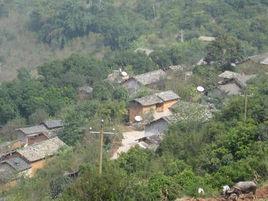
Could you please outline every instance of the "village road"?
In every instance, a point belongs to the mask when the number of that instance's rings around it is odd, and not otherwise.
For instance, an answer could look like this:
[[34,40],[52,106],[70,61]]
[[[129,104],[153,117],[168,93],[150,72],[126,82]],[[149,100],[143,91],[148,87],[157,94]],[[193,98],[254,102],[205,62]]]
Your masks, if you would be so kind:
[[123,135],[122,144],[119,148],[114,154],[111,159],[117,159],[121,153],[125,153],[131,148],[138,144],[138,142],[137,140],[145,136],[145,132],[143,131],[130,131],[128,132],[123,132]]

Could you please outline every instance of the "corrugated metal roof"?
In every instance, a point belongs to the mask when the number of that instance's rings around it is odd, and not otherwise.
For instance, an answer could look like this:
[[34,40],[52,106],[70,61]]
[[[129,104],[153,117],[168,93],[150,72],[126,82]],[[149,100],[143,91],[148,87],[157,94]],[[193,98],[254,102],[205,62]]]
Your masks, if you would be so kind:
[[32,162],[40,160],[52,155],[56,154],[58,150],[62,147],[66,145],[66,144],[57,137],[56,137],[49,139],[38,144],[36,144],[22,148],[16,151],[27,160],[30,162]]

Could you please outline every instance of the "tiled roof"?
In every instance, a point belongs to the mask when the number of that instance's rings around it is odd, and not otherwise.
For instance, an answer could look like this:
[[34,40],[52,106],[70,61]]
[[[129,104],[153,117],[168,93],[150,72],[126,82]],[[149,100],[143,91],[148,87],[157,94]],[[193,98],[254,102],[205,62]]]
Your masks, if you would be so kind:
[[89,86],[85,85],[87,86],[78,87],[80,88],[77,90],[88,93],[89,94],[93,92],[93,88]]
[[134,80],[135,79],[140,83],[145,86],[151,84],[159,82],[160,80],[166,78],[166,72],[164,72],[164,71],[160,69],[161,70],[157,70],[153,71],[138,75],[134,76]]
[[268,65],[268,57],[266,58],[262,61],[259,63],[266,65]]
[[0,185],[1,183],[5,183],[7,182],[13,178],[15,177],[16,171],[9,165],[5,163],[0,163]]
[[175,100],[180,98],[177,94],[170,90],[168,91],[166,91],[158,93],[155,95],[164,101],[168,101]]
[[27,160],[30,162],[32,162],[40,160],[52,155],[56,154],[59,149],[64,146],[66,144],[57,137],[56,137],[49,139],[38,144],[36,144],[22,148],[16,151]]
[[61,120],[46,120],[48,121],[44,121],[43,123],[48,129],[52,129],[56,128],[63,127],[63,121]]
[[144,106],[148,106],[163,102],[160,98],[155,95],[149,95],[151,96],[147,96],[140,98],[134,100]]
[[30,168],[31,166],[25,161],[19,157],[14,157],[16,158],[11,158],[6,160],[0,163],[6,163],[11,166],[11,167],[15,169],[15,171],[20,172],[21,172]]
[[[250,80],[250,79],[255,77],[257,75],[251,74],[253,75],[248,75],[236,73],[231,71],[226,71],[218,76],[221,78],[222,78],[230,80],[234,80],[238,86],[238,87],[242,88],[246,87],[246,82]],[[230,84],[225,82],[226,83],[220,83],[224,85],[229,84],[231,86]]]
[[[177,121],[191,120],[206,121],[211,118],[212,118],[212,108],[209,108],[212,106],[206,105],[202,105],[202,104],[187,102],[183,101],[179,101],[168,109],[172,110],[173,116],[170,116],[170,117],[170,119],[165,119],[168,121],[174,122],[174,120]],[[169,117],[167,117],[165,118],[169,118]]]
[[235,72],[229,71],[225,71],[219,75],[218,76],[218,77],[228,79],[232,79],[238,76],[239,74]]
[[263,54],[262,54],[249,57],[249,59],[257,63],[264,64],[264,65],[268,65],[268,52]]
[[47,133],[49,132],[45,126],[43,125],[39,125],[35,126],[22,128],[16,129],[22,132],[26,135],[30,135],[40,133]]
[[241,93],[241,89],[240,86],[239,86],[234,82],[232,83],[228,83],[223,85],[219,85],[218,88],[223,92],[228,95],[237,95]]
[[164,102],[174,100],[181,98],[180,97],[172,91],[164,91],[166,92],[162,92],[147,96],[133,100],[139,103],[144,106],[148,106],[153,105]]

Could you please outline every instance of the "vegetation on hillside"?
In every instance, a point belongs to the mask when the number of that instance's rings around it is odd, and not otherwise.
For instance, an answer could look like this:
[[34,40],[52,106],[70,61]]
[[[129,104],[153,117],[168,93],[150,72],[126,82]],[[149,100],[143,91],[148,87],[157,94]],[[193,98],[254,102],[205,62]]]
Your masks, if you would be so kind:
[[[14,78],[14,70],[23,67],[32,68],[48,60],[60,59],[65,58],[78,51],[87,52],[95,52],[99,58],[108,52],[128,49],[133,50],[140,47],[152,49],[161,54],[161,57],[154,55],[154,59],[161,58],[162,66],[170,63],[177,64],[192,64],[205,56],[202,44],[196,44],[196,39],[200,36],[217,36],[228,34],[235,40],[239,41],[243,50],[243,57],[267,50],[267,35],[268,13],[266,0],[237,1],[229,0],[206,1],[196,0],[192,1],[182,0],[169,1],[143,0],[129,1],[111,0],[107,1],[85,0],[66,0],[62,1],[42,0],[24,0],[20,1],[10,0],[0,0],[0,25],[4,27],[0,32],[0,42],[1,46],[0,57],[3,72],[5,76],[1,76],[2,80]],[[185,44],[180,42],[183,33]]]
[[[25,200],[30,201],[141,200],[160,200],[166,198],[171,201],[183,196],[197,196],[197,188],[203,187],[207,196],[218,194],[222,185],[234,183],[241,180],[251,180],[258,174],[262,180],[268,179],[267,141],[268,137],[268,83],[267,74],[261,69],[256,71],[260,73],[248,86],[245,92],[249,95],[246,113],[244,96],[227,97],[212,95],[217,84],[217,74],[228,69],[236,70],[234,63],[242,62],[247,56],[268,50],[268,3],[264,0],[138,0],[109,0],[105,1],[93,0],[0,0],[0,26],[5,28],[0,30],[0,71],[9,72],[9,66],[19,68],[16,80],[0,83],[0,142],[15,140],[14,129],[22,126],[38,124],[48,118],[60,118],[64,120],[65,125],[59,136],[69,147],[50,160],[46,168],[39,171],[34,179],[21,178],[18,186],[3,194],[8,200],[17,201]],[[213,118],[205,123],[192,118],[172,124],[156,152],[135,148],[124,154],[117,160],[109,160],[108,152],[112,150],[115,139],[111,137],[105,137],[105,156],[103,174],[98,174],[97,138],[90,135],[89,128],[100,129],[99,119],[104,119],[106,129],[115,128],[120,131],[120,127],[127,122],[127,104],[132,98],[121,85],[106,81],[107,76],[115,70],[122,69],[132,75],[139,74],[158,69],[166,69],[169,65],[179,65],[185,67],[182,72],[172,73],[161,89],[173,90],[185,101],[213,103],[217,109]],[[85,101],[78,98],[78,89],[85,85],[93,88],[92,96]],[[202,42],[197,39],[202,35],[215,36],[216,40],[210,43]],[[203,85],[208,93],[208,97],[203,97],[195,90],[198,85]],[[65,172],[79,171],[79,177],[74,179],[67,178]],[[154,50],[150,55],[136,50],[138,48],[148,48]],[[207,65],[194,65],[202,58],[207,61]],[[136,95],[149,94],[149,90],[143,89]],[[184,71],[190,71],[194,74],[187,77]],[[29,68],[36,66],[37,72],[33,73]],[[249,68],[257,68],[258,64]]]
[[[170,201],[185,195],[196,196],[198,187],[204,188],[207,196],[217,194],[223,185],[243,180],[252,180],[258,175],[263,181],[268,177],[267,154],[267,104],[268,100],[267,87],[267,76],[259,76],[250,86],[254,95],[249,98],[247,120],[244,119],[244,96],[233,97],[215,116],[205,124],[191,119],[185,122],[178,122],[171,126],[159,148],[156,153],[138,148],[131,149],[128,153],[122,154],[118,160],[112,162],[106,157],[102,176],[98,175],[98,163],[96,163],[98,156],[95,151],[91,152],[91,147],[95,146],[97,142],[92,139],[88,141],[83,137],[85,145],[77,144],[71,154],[69,151],[62,153],[50,163],[46,170],[41,170],[35,178],[21,181],[20,185],[8,194],[9,200],[57,200],[61,201],[74,200],[82,201],[87,200],[161,200],[166,196]],[[64,179],[63,172],[72,168],[80,166],[79,178],[72,182]],[[71,160],[69,156],[76,157],[79,162],[70,164]],[[78,120],[74,113],[70,113],[74,119]],[[38,192],[35,187],[38,182]],[[57,177],[50,177],[57,173]]]

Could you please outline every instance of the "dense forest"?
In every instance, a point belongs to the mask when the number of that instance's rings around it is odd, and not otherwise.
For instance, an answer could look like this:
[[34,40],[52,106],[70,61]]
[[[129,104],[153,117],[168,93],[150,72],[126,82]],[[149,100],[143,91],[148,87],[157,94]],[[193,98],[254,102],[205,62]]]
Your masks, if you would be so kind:
[[[63,1],[41,0],[0,0],[0,24],[2,28],[0,32],[0,39],[1,49],[0,53],[1,71],[1,80],[7,80],[14,79],[17,69],[24,67],[31,69],[49,60],[68,58],[72,53],[92,53],[98,57],[103,57],[104,54],[127,49],[146,48],[155,50],[155,58],[161,58],[160,65],[168,63],[181,63],[192,64],[204,56],[204,44],[196,40],[201,36],[218,36],[225,33],[234,37],[240,41],[243,48],[243,55],[248,56],[267,50],[267,2],[263,0],[232,1],[234,0],[217,1],[181,0],[182,1],[170,0],[166,1],[150,0],[121,1],[117,0],[101,1],[93,0]],[[185,42],[180,44],[182,37]]]
[[[0,191],[0,195],[11,201],[43,201],[130,200],[173,200],[185,196],[198,196],[196,188],[203,187],[207,196],[218,196],[223,185],[243,180],[253,180],[257,175],[260,184],[268,179],[268,145],[268,69],[252,65],[249,70],[257,75],[248,85],[245,93],[250,94],[247,98],[247,109],[245,113],[245,96],[222,97],[214,93],[217,88],[217,75],[226,70],[231,70],[246,74],[248,70],[238,66],[250,56],[268,51],[268,2],[263,0],[93,0],[0,0],[0,126],[0,144],[17,139],[13,130],[23,126],[36,125],[49,118],[59,118],[64,120],[65,126],[58,136],[69,146],[48,162],[47,167],[39,171],[34,178],[20,178],[17,186],[7,191]],[[189,79],[184,79],[184,71],[174,75],[163,83],[161,90],[174,90],[182,100],[215,105],[215,111],[212,118],[205,122],[193,119],[175,122],[169,128],[156,152],[135,147],[115,160],[109,160],[114,141],[120,141],[122,129],[127,122],[127,107],[130,100],[147,95],[152,94],[151,90],[144,87],[136,94],[132,95],[120,84],[107,81],[107,76],[115,70],[122,69],[131,76],[159,69],[166,70],[169,65],[182,65],[185,71],[193,73]],[[104,129],[114,128],[120,133],[117,139],[105,137],[105,152],[102,176],[98,174],[98,153],[96,147],[99,139],[89,135],[89,127],[100,128],[100,119],[104,119]],[[81,86],[89,86],[93,88],[91,99],[79,100],[78,91]],[[209,94],[203,97],[195,90],[198,85],[203,85]],[[75,179],[64,177],[65,173],[79,170],[79,176]],[[206,42],[198,40],[201,35],[215,37],[216,41]],[[149,54],[143,51],[134,51],[139,48],[153,51]],[[202,59],[207,63],[203,65],[195,65]]]

